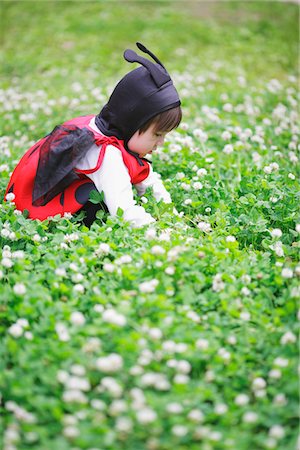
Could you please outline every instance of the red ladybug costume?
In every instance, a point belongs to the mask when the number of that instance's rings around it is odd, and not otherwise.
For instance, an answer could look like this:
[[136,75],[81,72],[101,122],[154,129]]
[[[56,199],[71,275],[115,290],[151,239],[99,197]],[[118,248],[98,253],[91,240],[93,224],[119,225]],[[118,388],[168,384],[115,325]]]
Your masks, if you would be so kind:
[[[91,190],[96,189],[95,185],[87,175],[97,171],[101,166],[108,145],[112,145],[120,150],[124,164],[129,172],[131,184],[138,184],[147,178],[150,171],[149,162],[132,151],[128,148],[128,142],[135,132],[157,115],[180,105],[179,96],[166,69],[156,56],[141,44],[137,43],[138,48],[152,57],[156,64],[138,55],[133,50],[126,50],[123,57],[130,63],[138,62],[142,66],[130,72],[122,78],[115,88],[109,100],[97,116],[87,116],[75,118],[55,128],[50,134],[39,141],[27,151],[13,172],[5,194],[14,193],[16,208],[22,211],[28,210],[29,218],[43,220],[54,215],[77,212],[87,204]],[[89,149],[95,144],[101,146],[96,166],[86,170],[78,170],[78,165]],[[90,122],[94,118],[96,127],[100,133],[89,126]]]
[[[148,177],[150,168],[148,162],[125,149],[123,141],[113,137],[107,137],[99,134],[88,125],[94,116],[90,115],[73,119],[54,129],[52,133],[39,141],[26,152],[13,172],[7,188],[6,194],[11,192],[15,194],[16,209],[29,211],[29,218],[43,220],[56,214],[73,213],[77,212],[88,200],[91,190],[95,189],[94,183],[85,175],[99,170],[108,145],[113,145],[121,151],[123,160],[128,170],[133,185],[139,183]],[[87,170],[78,170],[71,161],[70,167],[72,176],[64,167],[59,167],[59,160],[63,163],[67,156],[75,163],[80,160],[74,156],[73,146],[80,147],[79,139],[83,140],[84,135],[84,144],[88,143],[88,147],[94,144],[101,146],[97,163],[94,168]],[[49,157],[50,152],[56,154],[56,163],[52,162],[57,172],[61,172],[61,180],[52,177],[52,183],[49,182],[50,175],[48,159],[45,164],[47,172],[43,174],[43,166],[40,161],[44,154]],[[76,139],[68,143],[66,141],[72,133],[76,133]],[[69,176],[71,183],[65,187],[65,180]],[[55,195],[56,190],[60,191]],[[81,154],[84,149],[80,149]],[[63,178],[64,183],[60,183]]]

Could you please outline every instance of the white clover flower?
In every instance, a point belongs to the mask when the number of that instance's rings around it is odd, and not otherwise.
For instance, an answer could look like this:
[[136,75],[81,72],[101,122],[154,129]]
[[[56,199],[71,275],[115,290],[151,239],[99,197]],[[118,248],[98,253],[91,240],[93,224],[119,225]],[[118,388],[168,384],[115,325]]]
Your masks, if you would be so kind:
[[103,266],[103,270],[109,273],[111,273],[115,271],[115,266],[113,264],[109,263],[105,263]]
[[38,242],[42,241],[41,240],[41,236],[38,234],[36,234],[32,237],[33,241]]
[[231,355],[230,352],[229,352],[224,348],[220,348],[218,351],[218,355],[225,361],[229,361],[231,359]]
[[181,437],[185,436],[188,432],[188,428],[186,426],[182,425],[174,425],[171,430],[172,434],[174,434],[176,436]]
[[176,179],[180,180],[184,178],[185,178],[186,174],[185,176],[185,173],[181,172],[178,172],[176,175]]
[[269,371],[268,376],[271,378],[276,379],[280,379],[282,375],[281,371],[278,369],[271,369],[273,370]]
[[63,429],[63,435],[68,438],[75,438],[79,436],[80,434],[80,432],[78,428],[74,426],[68,426]]
[[169,353],[175,353],[176,351],[176,343],[174,341],[168,340],[163,342],[162,347],[163,350]]
[[212,290],[216,292],[220,292],[221,291],[225,288],[225,284],[222,280],[222,274],[218,273],[214,276],[212,288]]
[[71,263],[69,267],[72,271],[77,272],[79,271],[78,265],[75,263]]
[[234,149],[234,148],[232,144],[226,144],[223,149],[223,151],[225,154],[229,154],[233,153]]
[[294,174],[293,173],[289,173],[288,176],[288,178],[292,179],[290,180],[295,180],[296,178]]
[[25,254],[24,251],[20,250],[16,251],[15,250],[12,254],[12,258],[19,259],[23,259],[25,258]]
[[84,404],[88,403],[88,399],[87,398],[83,393],[83,392],[79,390],[71,389],[72,390],[68,390],[64,391],[63,396],[63,401],[65,401],[67,403],[77,403]]
[[148,239],[155,239],[156,235],[156,232],[155,228],[150,228],[146,230],[145,233],[145,237]]
[[281,337],[280,342],[283,346],[284,345],[291,343],[295,343],[297,340],[297,338],[295,334],[290,331],[288,331]]
[[165,249],[162,247],[158,245],[156,245],[151,248],[151,253],[155,255],[161,255],[165,253]]
[[120,265],[124,264],[128,264],[132,262],[132,257],[129,255],[123,255],[115,261],[117,263],[115,264],[120,264]]
[[[158,240],[163,241],[168,241],[166,242],[170,241],[170,235],[172,231],[171,229],[167,229],[165,230],[158,236]],[[178,215],[178,213],[176,212],[173,213],[176,215]]]
[[139,288],[140,292],[145,293],[150,293],[154,292],[159,282],[157,279],[152,279],[152,280],[144,282],[139,285]]
[[168,413],[175,414],[180,414],[183,410],[183,408],[181,404],[179,403],[173,402],[166,405],[166,410]]
[[247,287],[243,287],[241,290],[241,294],[245,296],[249,296],[251,293],[251,292]]
[[272,173],[272,169],[271,166],[265,166],[263,169],[263,171],[267,174],[271,174]]
[[70,340],[69,332],[68,331],[64,323],[58,323],[55,325],[55,329],[58,336],[59,340],[65,342]]
[[274,228],[276,229],[273,229],[271,233],[272,237],[276,238],[274,237],[276,237],[280,238],[282,235],[282,231],[278,228]]
[[27,319],[23,318],[19,318],[16,323],[24,328],[28,328],[29,327],[29,323]]
[[206,339],[201,338],[196,341],[196,348],[199,348],[201,350],[206,350],[209,346],[209,341]]
[[96,360],[96,368],[101,371],[105,373],[111,373],[115,372],[119,370],[123,367],[123,358],[119,355],[115,353],[111,353],[111,354],[105,357],[101,357]]
[[30,331],[26,331],[24,334],[24,337],[28,340],[33,340],[33,335]]
[[115,427],[117,431],[124,433],[128,433],[132,430],[133,426],[133,424],[132,420],[128,417],[118,417],[115,423]]
[[170,266],[165,269],[165,273],[169,275],[173,275],[175,272],[175,267],[171,266]]
[[178,360],[176,366],[176,370],[181,373],[186,374],[190,372],[192,368],[191,364],[188,361],[184,360]]
[[114,378],[110,377],[105,377],[103,378],[102,378],[100,386],[101,388],[100,393],[104,388],[104,390],[109,392],[113,397],[120,397],[122,394],[123,390],[121,386]]
[[207,175],[207,170],[204,168],[199,168],[201,169],[197,170],[197,175],[198,177],[202,177],[206,175]]
[[295,231],[296,229],[296,232],[300,234],[300,224],[296,224]]
[[193,133],[195,137],[199,139],[202,143],[204,143],[208,140],[208,136],[207,133],[204,132],[200,129],[195,129]]
[[210,440],[215,441],[219,441],[221,440],[223,435],[222,434],[221,432],[216,431],[212,431],[209,436]]
[[146,424],[154,422],[156,420],[157,416],[156,412],[153,409],[145,407],[137,411],[136,414],[137,421],[142,424]]
[[64,237],[64,241],[69,242],[77,241],[79,238],[79,234],[77,233],[72,233],[70,234],[66,234]]
[[189,198],[185,200],[184,201],[185,206],[186,205],[190,205],[192,202],[193,201]]
[[56,269],[55,270],[55,275],[63,277],[66,277],[67,276],[65,268],[58,268]]
[[93,308],[95,312],[99,313],[103,313],[104,310],[104,306],[101,304],[95,304]]
[[59,382],[63,384],[65,384],[69,378],[69,373],[63,370],[59,370],[57,373],[56,377]]
[[66,381],[65,386],[66,384],[67,389],[73,390],[72,389],[76,390],[85,391],[89,391],[91,388],[91,386],[88,380],[84,378],[81,378],[77,376],[70,376]]
[[13,288],[14,293],[17,295],[24,295],[26,292],[26,288],[24,284],[22,283],[16,283]]
[[277,406],[283,406],[287,405],[288,402],[286,397],[284,393],[280,393],[276,395],[273,400],[273,404]]
[[162,338],[163,336],[163,335],[162,331],[158,328],[150,328],[148,331],[149,337],[154,340],[158,340]]
[[233,110],[233,105],[229,103],[225,103],[223,106],[223,110],[226,112],[232,112]]
[[80,293],[84,293],[85,288],[84,287],[82,284],[75,284],[73,288],[74,291]]
[[282,243],[281,241],[277,241],[274,245],[270,245],[270,248],[275,252],[278,257],[280,257],[284,256],[284,251],[282,247]]
[[287,367],[289,362],[288,359],[280,357],[276,357],[274,361],[274,365],[278,367]]
[[237,239],[233,236],[230,235],[226,237],[226,242],[235,242],[236,240]]
[[248,311],[244,311],[242,312],[241,312],[239,316],[241,320],[246,322],[250,320],[251,319],[251,315]]
[[221,138],[224,140],[230,140],[232,138],[232,134],[228,131],[226,130],[221,134]]
[[186,343],[176,343],[176,346],[175,351],[178,353],[183,353],[187,351],[188,347]]
[[86,320],[83,314],[79,311],[75,311],[71,313],[70,320],[73,325],[81,326],[85,324]]
[[197,423],[203,422],[204,418],[204,415],[201,410],[197,409],[194,409],[190,411],[187,416],[188,418],[189,419],[194,422],[199,422]]
[[283,268],[281,274],[283,278],[293,278],[293,270],[292,270],[288,268]]
[[125,326],[127,322],[127,320],[125,316],[119,313],[115,310],[112,307],[111,309],[107,309],[103,312],[102,317],[103,321],[109,323],[119,326]]
[[13,261],[9,258],[3,258],[1,262],[2,266],[7,268],[11,268],[13,265]]
[[101,243],[99,246],[99,251],[104,254],[109,254],[110,252],[110,245],[106,243]]
[[21,336],[22,336],[23,332],[23,327],[20,325],[16,323],[12,325],[8,328],[9,335],[10,333],[13,337],[17,338]]
[[240,394],[236,396],[234,400],[235,404],[239,406],[243,406],[249,403],[249,396],[245,394]]
[[200,231],[204,232],[208,232],[211,231],[211,226],[210,224],[203,221],[200,221],[197,225],[197,226],[200,230]]
[[193,184],[193,188],[196,190],[201,190],[203,188],[203,184],[200,182],[196,182]]
[[219,403],[221,404],[216,404],[214,410],[214,411],[217,415],[221,415],[225,414],[228,410],[228,408],[226,404]]
[[237,338],[234,336],[232,335],[227,338],[227,342],[232,345],[235,345],[237,342]]
[[174,383],[177,384],[188,384],[190,381],[190,379],[188,375],[184,374],[176,374],[174,377]]
[[1,235],[4,237],[9,237],[10,233],[10,232],[7,228],[3,228],[1,231]]
[[264,389],[265,388],[267,384],[265,380],[261,377],[256,377],[252,382],[252,388],[253,390],[257,390]]
[[[84,276],[80,273],[76,273],[72,275],[72,281],[78,283],[84,279]],[[79,290],[77,291],[80,291],[80,287]],[[83,293],[84,288],[82,291]]]
[[258,419],[258,414],[254,412],[250,411],[249,411],[245,413],[244,414],[242,418],[242,419],[244,423],[255,423]]
[[285,432],[284,428],[280,425],[274,425],[270,428],[269,433],[269,435],[274,438],[277,439],[281,439],[285,436]]
[[15,201],[15,194],[13,193],[8,193],[5,198],[7,200],[5,201],[12,202],[13,202],[14,199]]
[[106,405],[104,401],[97,399],[92,399],[90,403],[92,408],[97,410],[102,411],[106,409]]

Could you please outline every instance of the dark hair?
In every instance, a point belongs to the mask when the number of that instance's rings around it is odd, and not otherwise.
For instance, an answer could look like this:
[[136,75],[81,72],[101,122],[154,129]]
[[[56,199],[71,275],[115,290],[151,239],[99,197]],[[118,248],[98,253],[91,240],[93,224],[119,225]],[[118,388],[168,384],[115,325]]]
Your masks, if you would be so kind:
[[182,111],[180,106],[178,106],[163,112],[155,116],[143,125],[139,130],[139,134],[145,133],[151,125],[155,125],[154,132],[168,132],[178,127],[181,121],[182,117]]

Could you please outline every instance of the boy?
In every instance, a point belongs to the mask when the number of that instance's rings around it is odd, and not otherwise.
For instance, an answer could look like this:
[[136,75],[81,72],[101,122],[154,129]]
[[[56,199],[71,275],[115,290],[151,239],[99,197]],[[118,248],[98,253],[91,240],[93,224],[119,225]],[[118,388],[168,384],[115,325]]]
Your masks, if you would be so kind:
[[12,175],[6,193],[13,193],[16,206],[19,210],[28,210],[29,218],[43,220],[56,214],[75,213],[82,210],[86,211],[85,225],[90,226],[94,220],[97,208],[88,200],[91,191],[95,189],[104,194],[104,207],[111,215],[115,215],[118,208],[124,210],[124,219],[129,221],[134,226],[142,226],[155,221],[141,206],[137,206],[133,198],[132,185],[136,187],[139,195],[143,194],[147,187],[152,187],[155,198],[170,203],[172,199],[164,187],[158,174],[153,171],[150,164],[144,157],[156,150],[157,146],[162,145],[166,133],[177,127],[181,120],[181,112],[179,96],[167,71],[158,58],[141,44],[137,43],[139,49],[153,58],[156,64],[130,50],[124,51],[124,58],[130,63],[139,62],[141,66],[124,76],[115,88],[108,102],[97,116],[86,116],[73,119],[54,129],[51,134],[37,142],[22,158]]

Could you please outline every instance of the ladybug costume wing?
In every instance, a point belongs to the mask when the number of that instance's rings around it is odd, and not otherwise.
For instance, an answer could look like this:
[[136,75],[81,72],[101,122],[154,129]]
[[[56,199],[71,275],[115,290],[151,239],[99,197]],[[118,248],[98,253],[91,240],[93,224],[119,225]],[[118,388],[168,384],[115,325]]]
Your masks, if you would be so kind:
[[85,128],[80,129],[78,126],[71,125],[63,125],[55,127],[45,140],[39,147],[39,159],[33,188],[32,203],[35,206],[44,206],[58,194],[62,192],[65,188],[75,181],[79,179],[79,175],[73,170],[85,153],[87,149],[93,145],[95,141],[94,134],[89,130]]

